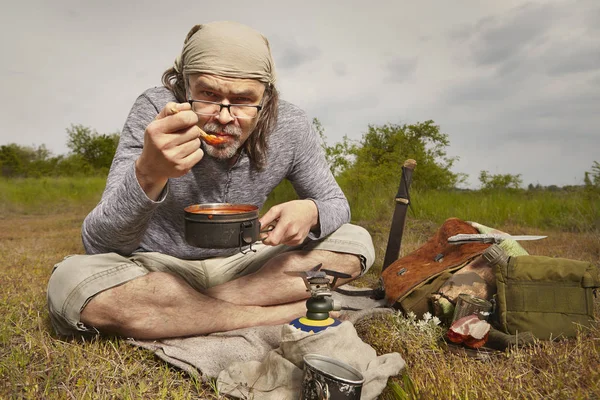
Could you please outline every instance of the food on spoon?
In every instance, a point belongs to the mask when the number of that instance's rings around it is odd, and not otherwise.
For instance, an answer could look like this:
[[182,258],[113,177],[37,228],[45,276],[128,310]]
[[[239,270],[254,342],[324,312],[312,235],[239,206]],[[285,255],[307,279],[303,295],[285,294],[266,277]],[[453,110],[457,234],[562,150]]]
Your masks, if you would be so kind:
[[225,137],[221,137],[213,134],[209,134],[205,132],[202,130],[200,130],[201,134],[200,135],[201,139],[203,140],[210,145],[217,145],[223,143],[227,140]]
[[[202,140],[203,140],[210,145],[217,145],[223,143],[227,140],[225,137],[221,137],[213,134],[209,134],[200,129],[200,136]],[[174,107],[170,107],[169,110],[171,113],[171,115],[177,114],[179,111],[178,109]]]

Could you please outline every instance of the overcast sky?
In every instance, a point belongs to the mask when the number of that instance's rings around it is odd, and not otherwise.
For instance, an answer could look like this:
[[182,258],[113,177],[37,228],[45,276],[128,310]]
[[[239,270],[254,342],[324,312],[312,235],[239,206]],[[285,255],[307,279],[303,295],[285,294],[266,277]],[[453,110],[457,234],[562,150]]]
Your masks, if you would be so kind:
[[68,153],[66,129],[72,124],[82,124],[102,133],[119,132],[136,97],[147,88],[160,85],[160,78],[181,50],[184,38],[192,25],[219,20],[234,20],[254,27],[270,39],[282,97],[305,109],[309,116],[321,119],[329,144],[341,141],[344,135],[359,141],[369,124],[403,124],[433,119],[450,138],[449,155],[461,158],[452,171],[469,174],[470,187],[479,187],[478,175],[482,169],[494,174],[522,174],[523,183],[569,185],[582,183],[584,174],[600,156],[600,0],[557,1],[483,0],[431,1],[287,1],[137,1],[109,0],[97,1],[37,0],[5,2],[0,17],[0,145],[11,143],[36,146],[44,144],[56,155]]

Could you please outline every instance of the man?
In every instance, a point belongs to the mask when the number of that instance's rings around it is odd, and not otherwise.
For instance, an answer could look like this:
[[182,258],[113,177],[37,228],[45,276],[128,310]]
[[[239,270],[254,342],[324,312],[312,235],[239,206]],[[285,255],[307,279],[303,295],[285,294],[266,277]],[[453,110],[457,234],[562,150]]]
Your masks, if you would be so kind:
[[[142,339],[197,335],[252,326],[284,323],[304,314],[307,293],[302,279],[286,275],[284,271],[307,270],[320,263],[326,268],[349,274],[355,279],[373,264],[374,254],[371,238],[364,228],[348,224],[350,215],[347,201],[329,170],[320,148],[319,140],[305,114],[293,105],[279,100],[275,85],[275,73],[268,40],[251,28],[233,22],[216,22],[194,27],[187,36],[181,55],[163,77],[164,87],[149,89],[137,99],[126,121],[101,201],[83,222],[82,237],[87,254],[68,257],[56,266],[49,281],[48,302],[51,319],[57,333],[67,335],[79,332],[105,332]],[[244,254],[237,249],[209,249],[192,247],[185,242],[183,209],[190,204],[211,203],[253,204],[261,207],[272,190],[285,178],[291,181],[300,199],[273,206],[260,219],[262,227],[275,224],[275,228],[252,247],[257,251]]]

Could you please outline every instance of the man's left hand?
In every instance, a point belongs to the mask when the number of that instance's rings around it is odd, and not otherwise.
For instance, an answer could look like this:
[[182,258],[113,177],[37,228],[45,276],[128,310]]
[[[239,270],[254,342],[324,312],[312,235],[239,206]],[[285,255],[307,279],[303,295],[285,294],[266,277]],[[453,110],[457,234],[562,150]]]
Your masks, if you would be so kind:
[[271,208],[260,220],[262,230],[266,229],[269,225],[276,225],[274,229],[263,239],[263,243],[269,245],[275,245],[284,244],[292,246],[302,244],[312,228],[318,226],[318,210],[316,204],[311,200],[295,200],[277,205]]

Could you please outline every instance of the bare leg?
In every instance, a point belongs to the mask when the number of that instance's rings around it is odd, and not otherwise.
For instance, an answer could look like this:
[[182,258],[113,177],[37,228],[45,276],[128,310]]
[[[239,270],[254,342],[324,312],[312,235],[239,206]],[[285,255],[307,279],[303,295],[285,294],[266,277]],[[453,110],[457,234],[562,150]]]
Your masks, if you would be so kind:
[[272,259],[258,272],[209,289],[202,293],[195,290],[179,277],[163,272],[153,272],[146,275],[100,293],[93,298],[82,311],[81,318],[83,323],[103,331],[140,339],[153,339],[204,334],[260,325],[271,325],[285,323],[305,314],[305,299],[309,297],[302,279],[284,274],[283,271],[307,270],[322,262],[323,267],[357,276],[360,269],[359,258],[353,255],[341,254],[324,251],[284,253]]
[[81,321],[88,326],[93,326],[102,331],[140,339],[154,339],[205,334],[259,325],[271,325],[285,323],[296,317],[303,315],[305,310],[304,303],[299,302],[270,307],[250,306],[242,306],[206,296],[196,291],[181,278],[165,272],[152,272],[146,275],[100,293],[91,300],[81,313]]
[[[283,271],[307,271],[322,262],[324,269],[328,269],[349,274],[355,279],[359,274],[361,269],[360,259],[354,255],[314,250],[309,252],[305,251],[296,251],[283,253],[270,260],[257,272],[223,284],[208,289],[202,292],[211,297],[241,305],[253,305],[266,306],[292,302],[305,299],[309,296],[302,278],[287,275]],[[336,283],[337,287],[347,282],[351,279],[341,279]]]

